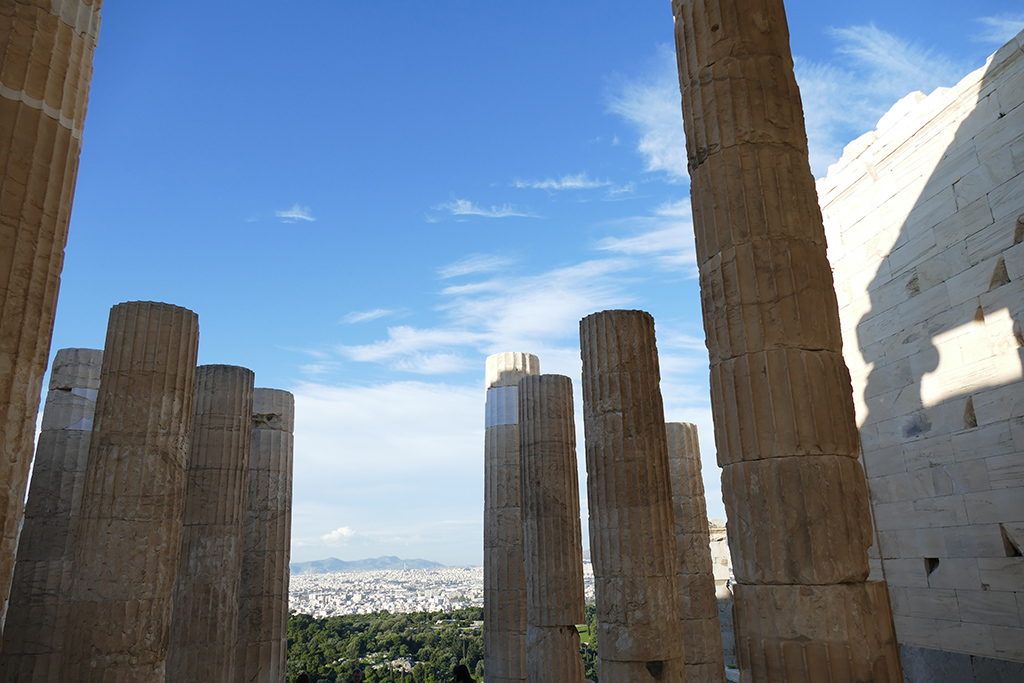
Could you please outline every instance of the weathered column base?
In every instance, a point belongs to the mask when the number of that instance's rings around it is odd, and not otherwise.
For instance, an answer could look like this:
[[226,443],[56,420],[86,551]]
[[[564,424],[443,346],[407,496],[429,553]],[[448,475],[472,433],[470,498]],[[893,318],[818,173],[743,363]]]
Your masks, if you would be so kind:
[[722,469],[722,492],[729,521],[728,532],[737,582],[747,585],[834,585],[864,581],[868,575],[867,551],[872,541],[866,479],[861,465],[855,458],[838,455],[802,455],[726,464]]
[[608,660],[602,659],[599,664],[599,680],[604,683],[687,683],[683,658],[679,657],[665,661],[637,662]]
[[615,658],[609,661],[660,661],[665,656],[668,661],[684,655],[678,620],[660,616],[664,614],[678,614],[679,596],[677,577],[673,576],[624,576],[594,579],[596,594],[604,597],[597,610],[597,626],[599,649],[602,658]]
[[[488,683],[492,680],[496,683],[508,683],[512,681],[519,683],[526,680],[525,655],[522,660],[518,657],[512,657],[508,659],[501,659],[495,658],[485,662],[485,669]],[[505,651],[525,653],[525,634],[521,632],[497,631],[490,631],[485,638],[485,648],[498,648]]]
[[743,683],[903,683],[886,582],[873,581],[864,583],[825,585],[735,585],[736,643]]
[[526,633],[527,663],[527,681],[556,681],[568,683],[582,683],[584,679],[584,668],[580,652],[580,641],[577,629],[573,626],[554,626],[548,627],[528,625]]
[[[707,680],[714,681],[722,681],[724,674],[724,663],[720,623],[717,618],[717,600],[715,610],[715,619],[695,619],[681,620],[681,630],[683,637],[683,649],[689,683],[700,683]],[[709,664],[711,669],[721,670],[715,678],[696,677],[691,672],[691,668]]]

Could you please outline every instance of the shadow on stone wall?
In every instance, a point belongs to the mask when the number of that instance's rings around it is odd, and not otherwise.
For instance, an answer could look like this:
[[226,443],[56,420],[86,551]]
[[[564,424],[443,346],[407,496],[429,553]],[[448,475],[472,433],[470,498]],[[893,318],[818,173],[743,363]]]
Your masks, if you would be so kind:
[[[998,617],[964,610],[967,602],[983,603],[982,591],[1005,590],[1013,601],[1012,585],[996,585],[1023,571],[1020,458],[1024,452],[1024,333],[1024,278],[1019,270],[1024,252],[1024,112],[1021,102],[1021,43],[1010,41],[1017,49],[1003,48],[981,76],[975,100],[952,99],[897,149],[875,151],[900,156],[920,144],[946,145],[937,164],[923,183],[914,177],[914,163],[891,162],[891,177],[879,176],[877,181],[923,185],[891,249],[879,251],[880,265],[868,288],[871,308],[857,323],[857,342],[865,363],[871,366],[863,398],[862,444],[884,572],[890,583],[898,636],[905,643],[1024,661],[1024,630],[998,626]],[[964,671],[929,677],[918,647],[905,663],[908,683],[999,681],[1003,678],[975,678],[967,655],[954,657]],[[953,132],[932,128],[957,107],[971,110]],[[881,222],[901,209],[899,199],[876,207],[865,221]],[[878,225],[856,229],[879,232],[863,244],[869,261],[875,244],[887,241]],[[1024,680],[1024,664],[1015,663],[1016,680]],[[1006,76],[1007,62],[1015,62],[1013,76]],[[951,598],[948,612],[940,599]]]

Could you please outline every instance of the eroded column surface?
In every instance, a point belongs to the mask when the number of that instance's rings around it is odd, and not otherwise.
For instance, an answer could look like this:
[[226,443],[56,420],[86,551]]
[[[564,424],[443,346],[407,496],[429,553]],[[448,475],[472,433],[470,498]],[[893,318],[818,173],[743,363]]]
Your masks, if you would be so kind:
[[582,683],[585,676],[576,624],[585,622],[582,546],[574,416],[571,379],[560,375],[534,375],[522,378],[518,383],[519,448],[521,464],[521,509],[527,601],[527,681],[563,681],[567,683]]
[[[813,177],[810,171],[801,102],[795,80],[783,0],[674,0],[675,30],[705,330],[710,357],[712,404],[736,580],[736,635],[740,667],[749,681],[846,681],[902,681],[891,614],[876,585],[865,583],[872,534],[864,473],[857,460],[858,443],[849,373],[842,358],[839,316]],[[808,625],[855,618],[871,621],[855,628],[812,628]]]
[[175,587],[170,646],[167,661],[167,680],[177,683],[199,683],[212,680],[230,681],[234,671],[239,603],[239,588],[243,547],[243,522],[245,511],[252,422],[254,373],[249,369],[226,365],[204,365],[196,369],[195,396],[192,436],[189,454],[182,536]]
[[680,613],[675,530],[664,416],[653,317],[642,311],[613,310],[593,314],[580,321],[586,459],[591,558],[594,572],[601,683],[639,683],[645,681],[680,683],[685,680],[682,643],[679,624]]
[[722,636],[710,546],[710,537],[696,426],[691,423],[666,423],[673,506],[675,513],[675,536],[679,561],[677,569],[681,611],[680,628],[682,635],[688,683],[725,683],[725,671]]
[[91,349],[62,349],[57,352],[53,363],[37,447],[6,622],[8,626],[0,658],[0,680],[9,683],[61,683],[60,661],[67,621],[67,603],[81,498],[101,371],[102,351]]
[[278,683],[284,679],[286,664],[294,422],[294,398],[290,392],[257,387],[254,392],[252,416],[252,433],[248,467],[248,488],[244,529],[244,542],[234,683]]
[[524,376],[540,374],[539,361],[532,353],[508,352],[489,356],[486,361],[485,474],[484,547],[484,628],[485,670],[488,681],[523,683],[526,679],[526,589],[522,542],[517,385]]
[[164,303],[130,302],[112,307],[106,337],[94,425],[83,489],[62,670],[63,680],[81,683],[163,683],[186,484],[186,470],[192,422],[198,336],[198,316],[186,309]]
[[48,355],[76,176],[92,67],[92,59],[98,33],[101,0],[7,0],[0,9],[0,601],[0,629],[5,614],[15,561],[15,552],[31,460],[39,398]]

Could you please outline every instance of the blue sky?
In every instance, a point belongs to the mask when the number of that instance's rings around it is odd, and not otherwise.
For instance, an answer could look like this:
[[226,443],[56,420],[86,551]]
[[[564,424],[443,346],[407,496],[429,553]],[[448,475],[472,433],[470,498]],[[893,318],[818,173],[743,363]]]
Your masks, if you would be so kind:
[[[543,371],[579,377],[578,319],[609,308],[644,308],[656,317],[667,419],[699,424],[710,516],[723,518],[709,400],[669,2],[435,2],[325,0],[291,3],[186,0],[178,3],[118,3],[105,6],[52,347],[102,347],[109,306],[128,300],[158,300],[189,307],[200,315],[200,363],[240,364],[255,370],[257,386],[289,389],[297,398],[292,560],[396,555],[478,565],[482,557],[484,358],[491,353],[518,349],[539,355]],[[793,48],[807,116],[814,174],[823,176],[848,142],[868,130],[905,93],[953,85],[1024,26],[1018,1],[825,3],[795,0],[787,4]]]

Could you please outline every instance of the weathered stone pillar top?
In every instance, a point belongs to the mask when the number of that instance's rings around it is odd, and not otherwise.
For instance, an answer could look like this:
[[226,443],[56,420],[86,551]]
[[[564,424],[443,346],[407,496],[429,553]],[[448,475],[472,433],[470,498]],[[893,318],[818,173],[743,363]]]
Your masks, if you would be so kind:
[[103,0],[49,0],[52,14],[58,14],[63,22],[80,34],[87,34],[96,39],[100,28],[100,12]]
[[163,302],[147,301],[127,301],[116,304],[111,307],[111,312],[121,307],[130,308],[136,308],[140,310],[146,310],[150,313],[175,313],[195,318],[198,322],[198,314],[187,308]]
[[516,387],[523,376],[540,374],[540,364],[537,356],[522,352],[505,352],[489,356],[486,360],[486,385],[487,389],[499,387]]
[[50,390],[85,390],[93,392],[88,398],[95,401],[95,391],[99,389],[103,350],[80,348],[65,348],[57,351],[53,362],[49,384]]
[[287,391],[268,388],[255,388],[253,395],[253,429],[263,429],[281,431],[290,433],[294,431],[295,404],[293,394]]
[[[655,338],[654,319],[650,313],[640,310],[606,310],[586,316],[580,322],[582,359],[585,367],[601,368],[601,373],[642,372],[652,372],[660,379],[659,365],[656,350],[652,350]],[[601,358],[586,356],[587,352],[597,354],[600,349]]]

